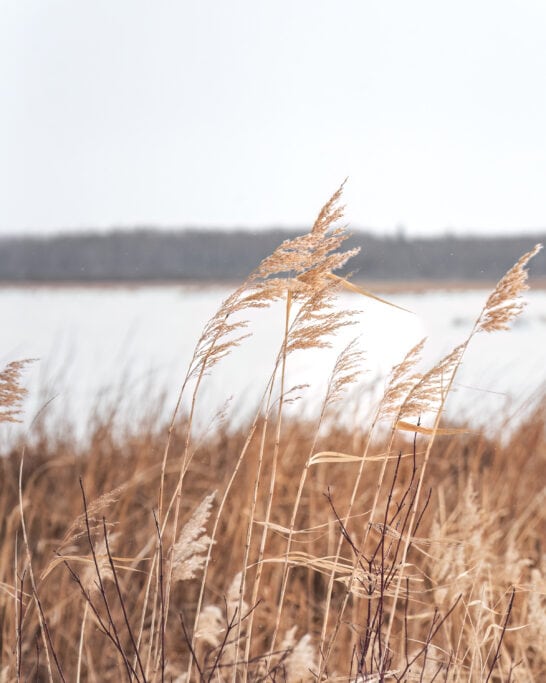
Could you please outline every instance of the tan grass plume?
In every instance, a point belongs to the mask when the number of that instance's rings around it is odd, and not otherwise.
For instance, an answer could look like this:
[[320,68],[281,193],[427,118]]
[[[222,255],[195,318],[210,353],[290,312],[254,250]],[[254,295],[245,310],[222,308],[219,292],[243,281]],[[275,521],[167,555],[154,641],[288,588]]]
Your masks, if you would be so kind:
[[33,361],[33,358],[9,362],[0,373],[0,422],[20,422],[21,406],[23,400],[27,394],[27,390],[21,385],[22,374],[25,367]]
[[521,298],[522,293],[529,289],[528,282],[528,272],[526,268],[529,262],[542,248],[542,244],[537,244],[534,248],[522,256],[510,270],[501,279],[489,297],[476,325],[478,331],[490,332],[508,329],[510,323],[522,312],[525,305]]

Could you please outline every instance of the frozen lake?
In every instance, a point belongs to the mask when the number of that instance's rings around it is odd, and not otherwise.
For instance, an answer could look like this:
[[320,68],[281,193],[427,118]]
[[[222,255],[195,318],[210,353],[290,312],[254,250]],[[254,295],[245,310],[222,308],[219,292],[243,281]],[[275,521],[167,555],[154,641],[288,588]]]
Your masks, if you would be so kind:
[[[0,308],[3,322],[0,349],[0,365],[19,358],[38,358],[25,374],[25,383],[29,391],[23,426],[0,428],[0,440],[10,439],[17,430],[26,429],[43,406],[43,419],[52,424],[60,417],[71,420],[82,434],[95,408],[106,409],[114,402],[123,418],[135,423],[151,410],[165,415],[171,410],[202,327],[230,290],[223,286],[166,285],[129,287],[5,287],[0,290]],[[308,415],[320,402],[322,389],[339,350],[352,338],[358,336],[366,357],[364,382],[380,390],[389,371],[422,336],[428,336],[424,357],[426,368],[466,336],[488,295],[485,291],[392,294],[385,298],[413,312],[407,313],[351,293],[340,297],[339,305],[359,310],[358,324],[345,330],[331,350],[295,353],[288,362],[288,384],[310,383],[296,409]],[[511,331],[476,337],[470,348],[457,380],[457,390],[450,400],[449,415],[478,422],[510,415],[542,387],[546,378],[546,291],[527,292],[527,309]],[[231,395],[232,420],[248,416],[262,393],[282,338],[283,309],[280,305],[254,315],[250,329],[254,336],[220,364],[206,381],[199,412],[205,423]],[[369,402],[369,392],[362,392],[362,403]]]

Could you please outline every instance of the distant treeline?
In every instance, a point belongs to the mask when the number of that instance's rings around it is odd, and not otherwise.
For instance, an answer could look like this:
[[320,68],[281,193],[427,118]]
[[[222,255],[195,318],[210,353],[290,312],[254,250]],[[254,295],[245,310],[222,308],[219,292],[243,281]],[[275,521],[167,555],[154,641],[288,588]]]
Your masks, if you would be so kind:
[[[295,236],[299,231],[274,229],[254,231],[219,231],[190,229],[177,231],[147,230],[115,231],[108,233],[67,234],[49,237],[13,237],[0,239],[0,281],[21,282],[79,281],[84,282],[178,280],[237,280],[245,277],[266,256],[285,239]],[[402,235],[384,237],[357,231],[346,244],[350,247],[358,246],[362,251],[348,264],[356,279],[369,280],[495,280],[538,241],[545,242],[546,234],[508,237],[465,237],[445,236],[430,238],[406,238]],[[546,258],[542,255],[532,261],[532,275],[546,277]]]

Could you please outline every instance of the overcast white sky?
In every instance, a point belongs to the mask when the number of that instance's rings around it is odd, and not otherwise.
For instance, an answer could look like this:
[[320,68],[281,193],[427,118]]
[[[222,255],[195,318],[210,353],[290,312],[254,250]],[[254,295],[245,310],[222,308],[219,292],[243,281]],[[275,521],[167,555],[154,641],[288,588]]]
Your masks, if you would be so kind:
[[410,234],[451,230],[465,232],[514,232],[546,228],[546,2],[542,0],[193,0],[0,0],[0,233],[45,232],[79,228],[141,225],[304,226],[347,175],[347,218],[352,226],[390,231],[402,223]]

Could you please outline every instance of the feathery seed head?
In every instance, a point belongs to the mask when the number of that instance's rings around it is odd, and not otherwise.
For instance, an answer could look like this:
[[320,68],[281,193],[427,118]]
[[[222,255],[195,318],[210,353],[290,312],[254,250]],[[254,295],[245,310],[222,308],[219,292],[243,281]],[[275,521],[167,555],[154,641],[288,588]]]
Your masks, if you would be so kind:
[[522,294],[529,288],[527,283],[528,275],[526,268],[529,262],[542,248],[542,244],[537,244],[534,248],[522,256],[498,283],[494,290],[489,297],[479,318],[476,327],[478,331],[490,332],[509,329],[510,324],[522,311],[525,305],[521,298]]
[[317,659],[315,650],[311,642],[311,636],[306,633],[296,644],[295,637],[297,627],[295,626],[287,630],[280,648],[281,652],[287,653],[284,657],[282,661],[285,673],[285,680],[289,683],[297,683],[315,680],[313,673],[316,668]]
[[220,643],[220,635],[225,631],[225,622],[220,608],[214,605],[208,605],[203,608],[199,615],[195,637],[196,639],[208,644],[213,647],[217,647]]
[[353,339],[341,352],[336,361],[329,380],[325,401],[325,405],[331,404],[337,401],[341,398],[344,391],[360,377],[363,357],[363,351],[357,347],[358,339]]
[[421,375],[414,371],[421,358],[422,351],[427,338],[423,338],[408,352],[401,363],[394,367],[391,373],[391,377],[381,402],[380,413],[382,417],[394,416],[398,414],[401,405],[408,396],[409,392],[414,388],[421,379]]
[[403,420],[412,417],[416,417],[428,411],[437,410],[445,400],[451,387],[453,376],[461,361],[466,345],[465,343],[459,345],[440,361],[419,380],[409,392],[400,409],[399,419]]
[[178,581],[188,580],[194,578],[204,565],[207,552],[212,541],[206,533],[206,524],[210,515],[212,504],[216,495],[216,490],[203,499],[181,531],[178,540],[174,545],[172,551],[172,558],[173,580]]
[[293,302],[301,304],[301,316],[296,316],[293,332],[293,344],[288,350],[328,345],[322,341],[340,326],[342,316],[322,319],[317,312],[323,305],[327,307],[333,293],[339,288],[331,278],[332,272],[342,267],[359,249],[341,251],[340,247],[349,235],[343,228],[335,227],[335,223],[343,216],[343,208],[338,204],[343,188],[343,184],[323,207],[309,233],[283,242],[270,256],[266,257],[246,281],[225,300],[217,312],[206,325],[198,342],[191,365],[189,376],[194,378],[208,371],[250,335],[244,332],[249,324],[244,315],[253,309],[263,308],[280,299],[290,296]]
[[28,391],[21,384],[21,378],[24,368],[30,363],[34,361],[34,358],[9,362],[0,373],[0,422],[20,422],[19,416],[21,412],[21,404]]

